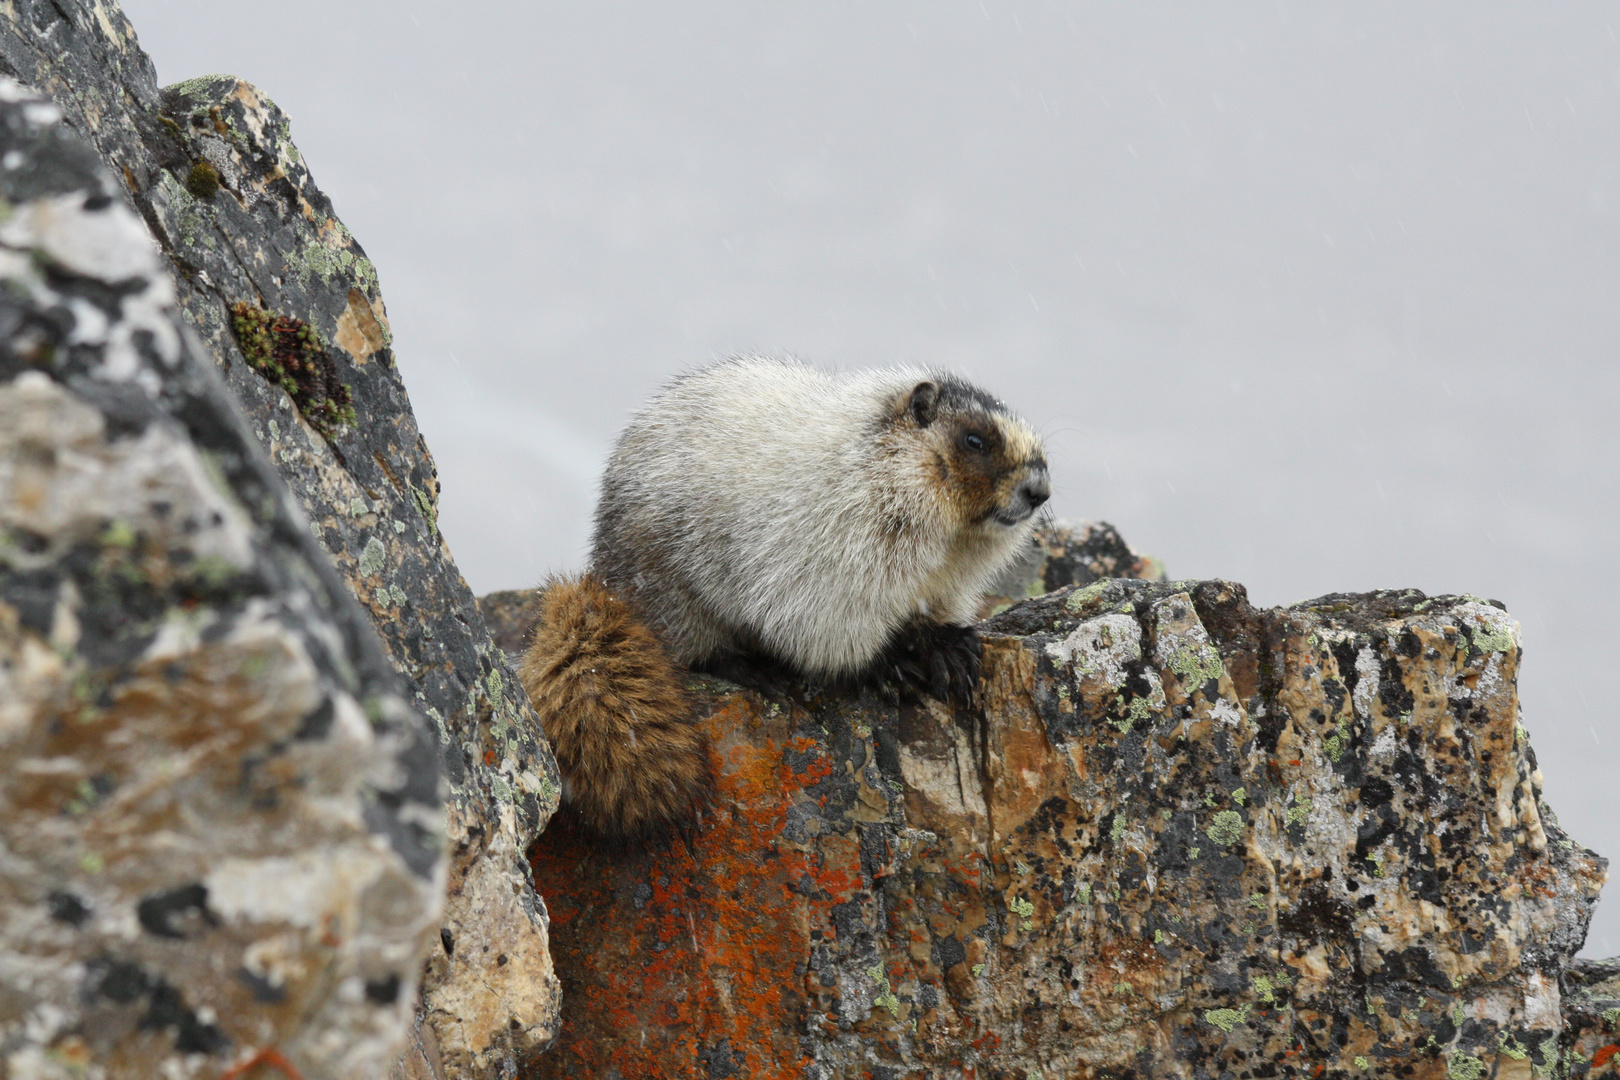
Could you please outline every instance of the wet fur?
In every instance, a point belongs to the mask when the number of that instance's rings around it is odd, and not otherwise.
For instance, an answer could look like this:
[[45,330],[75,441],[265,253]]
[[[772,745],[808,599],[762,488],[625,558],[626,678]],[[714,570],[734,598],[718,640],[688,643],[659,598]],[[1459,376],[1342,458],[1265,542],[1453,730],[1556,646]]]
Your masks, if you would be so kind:
[[542,588],[533,638],[519,665],[519,675],[539,715],[566,783],[565,798],[584,826],[600,836],[631,843],[657,839],[689,826],[710,796],[712,777],[705,740],[692,721],[692,708],[682,688],[683,673],[633,610],[590,573],[574,578],[554,578]]

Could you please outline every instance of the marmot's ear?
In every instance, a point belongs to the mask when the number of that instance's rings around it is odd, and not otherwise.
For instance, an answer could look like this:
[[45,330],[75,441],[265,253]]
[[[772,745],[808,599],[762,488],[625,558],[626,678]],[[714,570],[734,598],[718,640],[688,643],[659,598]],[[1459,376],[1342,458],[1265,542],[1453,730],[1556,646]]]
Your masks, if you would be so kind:
[[927,428],[935,418],[939,392],[939,386],[931,381],[924,381],[915,386],[910,395],[909,408],[919,428]]

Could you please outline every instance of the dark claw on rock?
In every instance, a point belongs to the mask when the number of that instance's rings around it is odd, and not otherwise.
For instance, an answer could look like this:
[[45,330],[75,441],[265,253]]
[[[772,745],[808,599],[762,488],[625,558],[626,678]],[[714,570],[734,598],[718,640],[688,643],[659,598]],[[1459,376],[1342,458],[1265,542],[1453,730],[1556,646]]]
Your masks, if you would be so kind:
[[976,704],[982,645],[974,628],[930,623],[916,623],[897,633],[873,669],[872,680],[886,697],[927,695],[946,702],[970,706]]

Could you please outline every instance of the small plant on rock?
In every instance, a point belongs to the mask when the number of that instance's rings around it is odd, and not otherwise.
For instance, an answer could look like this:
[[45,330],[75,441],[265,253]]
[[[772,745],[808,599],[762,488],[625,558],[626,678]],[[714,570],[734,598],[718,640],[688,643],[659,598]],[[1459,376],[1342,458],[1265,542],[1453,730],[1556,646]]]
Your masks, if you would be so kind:
[[353,423],[356,417],[350,388],[339,379],[337,368],[315,328],[302,321],[242,301],[232,307],[232,326],[246,360],[268,380],[282,387],[292,398],[301,415],[325,438],[330,438],[341,425]]

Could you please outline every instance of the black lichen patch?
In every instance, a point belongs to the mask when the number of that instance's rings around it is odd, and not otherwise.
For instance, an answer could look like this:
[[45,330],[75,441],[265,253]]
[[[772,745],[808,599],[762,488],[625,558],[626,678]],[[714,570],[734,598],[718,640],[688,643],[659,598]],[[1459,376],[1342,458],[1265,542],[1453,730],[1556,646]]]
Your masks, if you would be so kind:
[[137,906],[137,917],[143,929],[156,936],[183,939],[202,928],[218,926],[219,920],[207,907],[207,887],[199,883],[194,883],[141,899]]
[[285,389],[306,420],[325,438],[331,438],[340,426],[354,423],[355,415],[350,387],[341,381],[335,364],[316,330],[306,323],[241,301],[232,307],[232,326],[245,358],[261,375]]
[[191,168],[186,178],[185,185],[190,194],[200,201],[211,201],[220,189],[220,175],[215,166],[206,161],[198,161]]

